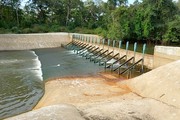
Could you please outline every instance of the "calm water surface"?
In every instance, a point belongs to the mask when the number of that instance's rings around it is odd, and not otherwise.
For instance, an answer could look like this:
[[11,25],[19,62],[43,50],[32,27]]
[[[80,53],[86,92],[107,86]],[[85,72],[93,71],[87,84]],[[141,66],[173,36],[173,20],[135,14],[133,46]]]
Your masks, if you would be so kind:
[[72,51],[67,50],[62,48],[53,48],[51,49],[43,49],[35,50],[35,52],[38,56],[40,61],[41,61],[42,67],[43,76],[44,80],[50,79],[54,77],[60,77],[82,75],[94,75],[101,71],[102,71],[105,69],[101,66],[100,68],[99,65],[92,63],[94,62],[88,62],[90,61],[86,59],[79,56]]

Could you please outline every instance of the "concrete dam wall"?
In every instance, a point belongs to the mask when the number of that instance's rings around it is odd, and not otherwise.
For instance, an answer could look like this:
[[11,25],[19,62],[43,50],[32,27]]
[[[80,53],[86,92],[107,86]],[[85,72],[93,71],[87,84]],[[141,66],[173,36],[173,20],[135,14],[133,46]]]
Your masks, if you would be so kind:
[[[35,34],[0,34],[0,50],[25,50],[32,49],[47,48],[60,47],[62,43],[63,44],[66,44],[72,41],[72,33],[39,33]],[[169,63],[180,59],[180,47],[175,47],[159,46],[155,46],[154,53],[154,55],[145,55],[145,66],[146,66],[151,69],[156,68]],[[140,59],[142,57],[141,53],[137,53],[136,56],[136,60]],[[96,35],[82,34],[89,37],[95,37],[100,38]],[[133,52],[129,50],[128,54],[128,58],[132,56],[133,56]],[[115,48],[115,53],[119,52],[119,48]],[[125,54],[125,49],[124,51],[122,48],[121,53]],[[110,47],[111,50],[114,48]],[[106,45],[105,48],[107,47]]]
[[180,60],[180,47],[176,47],[164,46],[155,46],[154,53],[154,68],[156,68],[160,66],[162,66],[177,60]]
[[58,47],[62,45],[60,44],[66,44],[70,42],[71,40],[70,34],[68,33],[44,33],[40,34],[0,34],[0,50],[25,50],[30,49],[45,48]]

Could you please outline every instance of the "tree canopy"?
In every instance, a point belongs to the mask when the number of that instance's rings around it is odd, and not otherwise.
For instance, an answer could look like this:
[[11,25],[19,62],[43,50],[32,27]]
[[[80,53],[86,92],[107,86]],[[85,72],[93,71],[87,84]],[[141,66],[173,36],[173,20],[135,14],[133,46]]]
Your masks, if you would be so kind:
[[[127,40],[144,41],[148,43],[155,43],[168,44],[174,42],[180,44],[180,0],[178,2],[174,2],[171,0],[143,0],[140,2],[137,0],[133,4],[129,5],[127,0],[108,0],[106,3],[101,0],[37,0],[28,0],[25,4],[23,0],[0,0],[0,33],[26,33],[49,32],[72,32],[87,33],[98,34],[106,38],[117,40]],[[26,6],[22,7],[22,3]]]

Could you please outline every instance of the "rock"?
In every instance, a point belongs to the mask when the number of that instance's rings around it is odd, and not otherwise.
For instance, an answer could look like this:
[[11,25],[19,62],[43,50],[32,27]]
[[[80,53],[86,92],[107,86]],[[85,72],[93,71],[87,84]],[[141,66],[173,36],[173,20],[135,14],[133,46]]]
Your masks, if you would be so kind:
[[179,120],[180,118],[180,113],[179,109],[175,108],[171,106],[167,106],[167,105],[153,99],[146,98],[144,99],[125,100],[121,100],[118,102],[104,102],[93,104],[87,106],[79,107],[80,112],[81,110],[81,115],[87,120],[165,120],[163,119],[170,120]]
[[126,81],[127,85],[131,90],[132,91],[143,97],[152,98],[165,103],[172,106],[180,108],[180,60],[173,62],[155,69],[138,77],[132,79],[128,81]]
[[41,108],[30,112],[26,113],[13,117],[6,119],[7,120],[84,120],[84,118],[82,118],[78,111],[74,106],[66,104],[60,104],[58,105],[54,105],[46,107]]
[[47,106],[64,103],[76,105],[81,104],[88,103],[92,103],[98,101],[102,101],[106,99],[109,99],[129,93],[129,90],[126,89],[116,85],[116,82],[120,80],[119,79],[112,76],[107,75],[105,76],[94,76],[86,77],[88,76],[82,77],[71,77],[59,78],[55,80],[51,80],[45,83],[45,93],[41,100],[39,102],[35,107],[34,109],[37,109],[42,107]]

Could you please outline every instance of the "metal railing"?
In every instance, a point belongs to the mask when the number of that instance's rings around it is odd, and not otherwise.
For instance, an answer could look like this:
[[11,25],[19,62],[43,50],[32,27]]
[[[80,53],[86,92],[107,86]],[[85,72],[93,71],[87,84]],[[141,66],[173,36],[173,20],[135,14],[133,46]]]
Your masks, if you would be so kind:
[[118,70],[119,75],[120,73],[120,68],[125,65],[129,62],[135,58],[133,57],[132,57],[126,61],[118,66],[118,67],[113,70],[114,71]]
[[143,61],[143,59],[141,59],[139,60],[130,66],[126,69],[123,71],[119,73],[122,74],[123,74],[130,70],[134,68],[134,66],[138,64],[138,63]]

